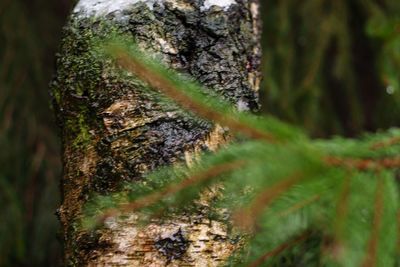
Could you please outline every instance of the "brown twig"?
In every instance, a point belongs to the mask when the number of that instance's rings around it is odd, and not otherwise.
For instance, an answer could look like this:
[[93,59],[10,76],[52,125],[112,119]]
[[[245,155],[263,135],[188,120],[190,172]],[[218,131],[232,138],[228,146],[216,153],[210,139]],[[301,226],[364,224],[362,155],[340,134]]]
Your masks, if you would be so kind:
[[400,157],[387,158],[377,159],[366,159],[346,158],[332,157],[328,157],[324,160],[329,166],[338,167],[344,167],[350,169],[355,169],[361,171],[375,171],[383,169],[393,169],[400,168]]
[[202,117],[226,126],[235,131],[246,135],[251,138],[271,142],[276,142],[276,138],[270,134],[260,130],[251,127],[231,116],[226,115],[205,106],[186,94],[176,88],[170,81],[153,71],[143,63],[126,53],[123,49],[116,47],[115,50],[115,55],[120,66],[137,75],[142,80],[147,83],[152,87],[157,89],[178,103],[184,108],[196,113]]
[[383,148],[384,148],[400,143],[400,137],[398,136],[391,138],[388,140],[378,142],[371,145],[371,149],[373,150],[377,150]]
[[285,210],[278,213],[277,216],[278,217],[284,217],[292,213],[305,207],[306,206],[319,200],[321,197],[320,195],[316,195],[307,199],[296,204]]
[[363,264],[361,265],[364,267],[372,267],[376,266],[377,262],[378,243],[380,234],[379,234],[381,226],[383,208],[384,180],[379,178],[377,182],[378,184],[376,190],[375,196],[374,213],[372,229],[371,235],[366,256]]
[[336,207],[336,214],[333,229],[334,233],[334,237],[332,242],[327,242],[328,246],[326,252],[334,259],[339,259],[342,255],[343,250],[342,244],[344,236],[343,237],[345,226],[346,226],[345,221],[348,214],[349,210],[348,202],[350,194],[350,172],[348,172],[344,178],[339,198]]
[[242,209],[235,214],[234,219],[239,226],[245,229],[251,229],[254,225],[255,221],[261,212],[270,204],[276,199],[284,193],[291,187],[304,178],[303,174],[296,173],[289,178],[281,181],[273,186],[267,188],[258,195],[250,206],[246,209]]
[[398,228],[397,233],[397,247],[396,256],[397,254],[400,258],[400,208],[398,208],[397,217],[397,230]]
[[337,203],[336,210],[335,231],[335,236],[337,240],[341,239],[341,236],[343,232],[345,226],[344,221],[348,213],[348,201],[350,194],[350,173],[348,173],[344,178],[344,179],[339,199]]
[[230,172],[239,168],[243,167],[246,163],[243,161],[236,161],[211,167],[211,168],[199,174],[184,180],[177,184],[173,184],[164,189],[160,191],[155,192],[138,199],[132,202],[121,205],[116,208],[107,210],[101,217],[100,220],[102,223],[106,219],[120,214],[126,212],[130,212],[144,208],[154,204],[164,198],[172,195],[177,193],[182,190],[189,187],[214,178],[225,173]]
[[310,235],[310,231],[305,231],[303,234],[295,238],[290,241],[279,246],[271,251],[270,251],[266,253],[256,260],[248,265],[247,267],[256,267],[260,266],[269,259],[278,255],[287,249],[292,247],[301,242],[307,239]]

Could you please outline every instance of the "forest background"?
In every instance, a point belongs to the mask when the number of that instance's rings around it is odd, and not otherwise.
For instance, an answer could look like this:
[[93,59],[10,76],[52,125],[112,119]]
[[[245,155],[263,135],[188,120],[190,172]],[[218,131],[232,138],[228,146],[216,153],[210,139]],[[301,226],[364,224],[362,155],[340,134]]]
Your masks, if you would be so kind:
[[[303,128],[312,136],[328,138],[337,135],[356,137],[367,131],[374,132],[400,125],[400,2],[396,0],[307,0],[303,1],[287,0],[263,1],[261,13],[264,24],[263,43],[263,82],[261,94],[263,107],[260,113],[272,114],[285,121]],[[54,60],[62,34],[62,28],[74,3],[70,0],[47,1],[43,0],[1,0],[0,5],[0,227],[0,266],[60,266],[62,247],[57,239],[59,226],[55,213],[60,201],[59,183],[61,170],[60,143],[48,92],[48,84],[54,72]]]

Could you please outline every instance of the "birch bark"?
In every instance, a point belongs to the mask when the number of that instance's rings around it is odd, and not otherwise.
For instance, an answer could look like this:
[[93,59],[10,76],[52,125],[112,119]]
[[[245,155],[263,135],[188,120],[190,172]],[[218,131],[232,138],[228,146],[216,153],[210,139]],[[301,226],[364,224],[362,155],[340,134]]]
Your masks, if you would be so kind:
[[137,214],[131,214],[123,218],[112,218],[107,221],[104,228],[93,231],[83,231],[79,226],[83,206],[95,194],[108,194],[117,190],[122,181],[138,181],[151,170],[180,161],[190,162],[195,154],[208,150],[215,150],[228,139],[226,131],[219,126],[199,122],[186,117],[182,112],[173,107],[168,108],[160,104],[155,93],[145,93],[142,89],[147,86],[137,79],[119,80],[115,74],[114,67],[104,60],[98,58],[90,48],[91,40],[104,37],[115,29],[125,36],[129,36],[146,52],[158,57],[163,63],[180,72],[188,74],[204,85],[214,90],[242,110],[254,110],[258,108],[257,94],[260,78],[259,67],[260,61],[258,0],[146,0],[79,0],[64,31],[64,36],[57,62],[57,71],[51,87],[53,101],[63,140],[63,160],[64,168],[62,180],[63,201],[58,213],[62,224],[65,247],[65,265],[73,266],[218,266],[230,256],[237,245],[234,238],[223,223],[206,219],[201,213],[185,217],[181,216],[163,221],[155,221],[143,228],[137,226]]

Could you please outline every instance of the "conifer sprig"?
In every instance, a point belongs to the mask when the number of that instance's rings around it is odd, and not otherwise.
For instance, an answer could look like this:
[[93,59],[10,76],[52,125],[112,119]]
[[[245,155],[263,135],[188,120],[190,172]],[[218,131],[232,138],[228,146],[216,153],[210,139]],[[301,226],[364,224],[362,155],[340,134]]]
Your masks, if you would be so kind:
[[[310,140],[300,130],[269,117],[263,118],[245,113],[239,113],[223,100],[206,97],[206,90],[190,80],[167,69],[147,57],[131,46],[124,46],[119,39],[105,50],[118,65],[166,95],[183,107],[209,120],[228,127],[233,133],[246,136],[238,143],[233,143],[213,154],[205,154],[199,162],[189,168],[182,165],[161,169],[148,175],[144,181],[126,185],[124,191],[106,196],[100,196],[87,205],[87,221],[139,210],[153,214],[164,214],[173,207],[175,212],[193,210],[197,204],[189,204],[200,198],[203,191],[216,184],[220,185],[221,192],[208,206],[230,211],[229,217],[220,217],[210,209],[210,217],[246,229],[252,233],[249,243],[239,254],[241,261],[228,261],[229,266],[281,266],[282,261],[309,261],[306,266],[312,266],[318,262],[321,266],[378,266],[393,267],[400,255],[398,247],[399,224],[399,187],[395,172],[400,168],[399,148],[400,130],[394,129],[361,138],[357,140],[338,138],[327,140]],[[323,242],[310,240],[309,231],[318,232]],[[301,251],[303,246],[307,251]]]

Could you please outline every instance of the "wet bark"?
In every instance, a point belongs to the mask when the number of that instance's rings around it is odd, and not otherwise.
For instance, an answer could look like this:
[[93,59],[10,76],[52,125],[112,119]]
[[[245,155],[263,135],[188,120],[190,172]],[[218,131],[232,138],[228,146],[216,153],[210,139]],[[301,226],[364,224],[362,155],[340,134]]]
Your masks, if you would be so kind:
[[203,151],[214,151],[228,140],[228,134],[224,128],[188,116],[174,105],[168,106],[160,103],[160,97],[155,91],[145,90],[147,85],[134,77],[120,78],[113,64],[97,56],[91,48],[92,41],[96,38],[103,38],[115,31],[136,41],[139,47],[173,69],[191,76],[201,83],[215,91],[241,109],[254,110],[258,108],[259,63],[260,59],[259,37],[258,2],[253,0],[221,1],[221,6],[211,5],[212,1],[194,0],[130,1],[131,5],[121,5],[121,9],[109,9],[89,9],[90,0],[81,0],[64,30],[64,36],[57,62],[57,70],[52,86],[53,101],[63,140],[63,174],[62,181],[63,201],[58,213],[62,225],[65,248],[65,265],[71,266],[216,266],[228,258],[237,246],[236,240],[222,222],[210,221],[201,213],[153,222],[143,228],[137,227],[138,214],[129,214],[123,218],[110,218],[101,229],[86,231],[81,229],[79,223],[82,216],[82,208],[94,194],[107,194],[117,191],[121,182],[136,182],[157,167],[185,161],[189,164],[194,157]]

